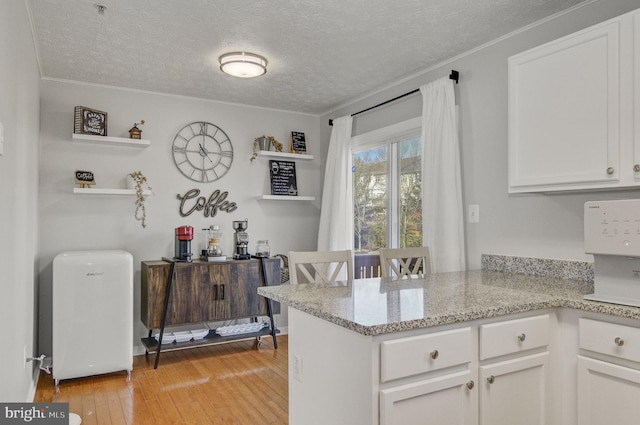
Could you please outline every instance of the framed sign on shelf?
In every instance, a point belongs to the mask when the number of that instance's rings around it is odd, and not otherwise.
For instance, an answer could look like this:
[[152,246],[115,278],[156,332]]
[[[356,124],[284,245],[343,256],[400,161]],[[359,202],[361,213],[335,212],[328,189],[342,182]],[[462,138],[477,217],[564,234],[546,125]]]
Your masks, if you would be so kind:
[[306,145],[305,133],[295,131],[291,131],[290,140],[290,151],[293,153],[303,153],[303,154],[307,152]]
[[95,180],[93,172],[84,170],[75,170],[75,183],[79,185],[82,188],[91,187],[89,186],[95,185]]
[[295,162],[291,161],[270,160],[269,162],[271,186],[271,195],[298,196]]
[[107,136],[107,113],[103,111],[98,110],[81,106],[76,106],[74,110],[74,133],[79,134],[86,134],[100,136]]

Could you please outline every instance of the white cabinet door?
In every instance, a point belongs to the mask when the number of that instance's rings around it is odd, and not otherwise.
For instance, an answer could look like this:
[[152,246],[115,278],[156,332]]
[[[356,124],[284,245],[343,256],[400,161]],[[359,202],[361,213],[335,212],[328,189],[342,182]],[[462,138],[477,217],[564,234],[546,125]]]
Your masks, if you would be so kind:
[[471,372],[467,371],[452,373],[439,377],[386,389],[380,391],[380,425],[420,425],[424,424],[453,425],[477,425],[477,389]]
[[614,21],[563,38],[509,58],[509,193],[560,190],[583,185],[616,185],[619,179],[619,126],[620,22]]
[[633,17],[633,39],[634,53],[633,51],[634,64],[632,69],[634,93],[633,94],[633,122],[634,126],[633,139],[633,153],[632,155],[633,163],[629,165],[633,168],[635,182],[640,180],[640,11],[636,11],[632,13]]
[[478,382],[479,386],[480,425],[538,425],[549,424],[547,411],[549,388],[547,388],[548,375],[549,353],[545,352],[487,365],[480,367]]
[[628,425],[635,425],[640,422],[640,371],[606,362],[578,356],[578,425],[598,425],[605,424]]

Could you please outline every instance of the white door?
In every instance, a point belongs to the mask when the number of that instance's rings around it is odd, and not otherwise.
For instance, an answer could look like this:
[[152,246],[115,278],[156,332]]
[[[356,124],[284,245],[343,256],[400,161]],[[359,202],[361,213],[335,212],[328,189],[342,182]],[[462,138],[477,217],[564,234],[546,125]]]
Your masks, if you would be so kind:
[[449,374],[444,376],[387,389],[380,391],[380,425],[423,425],[427,424],[448,425],[475,425],[477,421],[477,388],[470,371]]
[[479,394],[479,407],[480,425],[540,425],[547,424],[547,389],[549,353],[545,352],[487,365],[480,367],[478,380]]
[[637,425],[640,421],[640,371],[606,362],[578,356],[578,424],[583,425],[599,425],[604,424],[627,425]]

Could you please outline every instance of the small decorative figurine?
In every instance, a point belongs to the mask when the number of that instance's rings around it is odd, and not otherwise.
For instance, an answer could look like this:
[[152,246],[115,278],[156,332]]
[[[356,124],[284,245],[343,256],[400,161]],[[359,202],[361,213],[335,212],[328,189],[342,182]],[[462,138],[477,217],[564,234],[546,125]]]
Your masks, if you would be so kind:
[[134,123],[133,127],[129,130],[130,136],[130,138],[135,139],[141,139],[141,136],[142,130],[138,128],[138,125],[142,125],[146,122],[143,120],[141,120],[140,123]]

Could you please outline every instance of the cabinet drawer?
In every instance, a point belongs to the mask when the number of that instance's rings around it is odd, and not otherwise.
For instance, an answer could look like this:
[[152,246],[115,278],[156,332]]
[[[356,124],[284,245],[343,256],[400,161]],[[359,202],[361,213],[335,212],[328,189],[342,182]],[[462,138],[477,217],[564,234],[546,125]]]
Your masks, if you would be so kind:
[[455,330],[388,341],[381,343],[381,381],[385,382],[391,380],[445,368],[470,362],[473,354],[471,328],[464,328]]
[[484,325],[480,326],[480,360],[483,360],[503,355],[515,353],[539,347],[545,346],[549,344],[549,315],[543,315],[541,316],[512,320]]
[[581,318],[579,321],[579,340],[580,348],[591,351],[624,359],[640,362],[640,329],[633,327],[588,319]]

